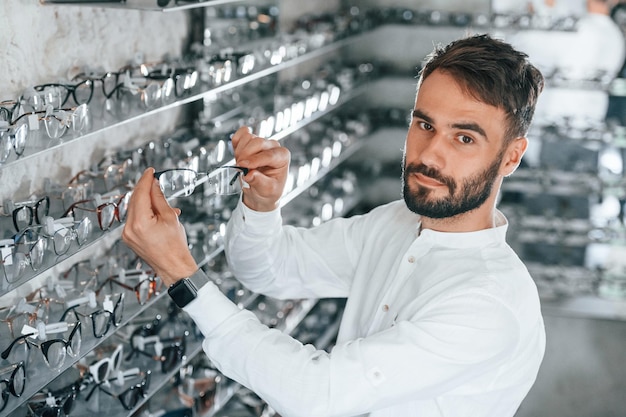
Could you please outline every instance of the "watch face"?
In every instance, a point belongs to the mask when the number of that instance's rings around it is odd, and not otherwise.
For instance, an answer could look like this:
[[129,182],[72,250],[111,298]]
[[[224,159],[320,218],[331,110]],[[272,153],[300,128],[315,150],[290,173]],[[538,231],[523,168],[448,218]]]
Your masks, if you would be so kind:
[[168,289],[168,292],[170,296],[177,305],[179,307],[184,307],[196,298],[196,291],[192,286],[186,278],[177,282]]

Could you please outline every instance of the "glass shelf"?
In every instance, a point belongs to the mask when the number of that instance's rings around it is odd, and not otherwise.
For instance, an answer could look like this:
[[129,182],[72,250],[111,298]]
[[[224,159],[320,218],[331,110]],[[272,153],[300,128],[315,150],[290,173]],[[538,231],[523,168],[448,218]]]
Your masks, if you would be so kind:
[[113,1],[88,1],[56,0],[41,0],[42,4],[47,5],[62,6],[71,6],[94,7],[121,9],[160,12],[172,12],[200,8],[239,3],[244,0],[225,0],[183,1],[170,0],[168,5],[160,6],[157,4],[157,0],[135,0]]
[[[25,391],[20,398],[10,400],[6,408],[0,413],[0,417],[8,416],[13,411],[24,404],[28,399],[41,390],[52,380],[78,362],[81,358],[67,359],[62,369],[57,372],[39,369],[31,370],[27,375],[27,383]],[[358,140],[343,150],[340,156],[334,159],[331,165],[303,184],[295,188],[283,197],[285,201],[281,206],[290,202],[313,184],[333,171],[336,167],[347,159],[359,149],[362,141]],[[281,330],[290,333],[314,305],[314,301],[304,300],[293,312],[296,316],[290,315],[288,320],[281,324]],[[126,308],[124,321],[118,328],[122,328],[143,312],[147,310],[164,297],[165,291],[163,291],[143,306],[136,304]],[[110,338],[117,331],[114,329],[100,339],[88,338],[81,348],[81,357],[85,355]],[[318,112],[325,114],[338,108],[360,94],[363,90],[355,89],[350,94],[346,93],[341,96],[339,102],[324,112]],[[89,247],[95,248],[102,244],[101,240],[106,239],[116,240],[120,238],[123,225],[104,235],[101,239],[89,243]],[[218,248],[198,262],[200,266],[204,266],[212,259],[221,253],[224,248]],[[305,127],[323,115],[321,114],[303,121],[292,128],[294,132]],[[76,258],[83,252],[82,256],[87,258],[86,254],[87,250],[83,249],[64,259],[64,263],[76,262]],[[197,345],[188,356],[188,360],[201,351],[201,346]],[[47,275],[52,275],[52,268],[40,273],[42,278]],[[169,378],[159,378],[160,384],[154,386],[163,386]],[[257,296],[245,300],[245,304],[250,304]],[[22,287],[26,283],[20,282],[16,287]],[[278,140],[282,139],[286,136],[281,136]],[[232,396],[237,391],[232,391]]]
[[[84,258],[87,250],[95,250],[102,245],[105,240],[109,240],[113,241],[120,238],[123,226],[119,226],[102,234],[95,239],[86,243],[82,247],[74,248],[70,253],[63,256],[63,259],[48,260],[38,271],[22,278],[14,284],[5,284],[0,291],[0,306],[4,296],[23,286],[30,281],[37,278],[40,282],[52,276],[62,261],[64,265],[70,266],[71,262],[75,262]],[[348,102],[365,92],[366,88],[363,86],[341,94],[338,101],[335,105],[329,107],[323,111],[319,111],[307,118],[287,128],[270,138],[274,140],[281,140],[290,134],[295,132],[303,128],[333,111],[340,108]],[[358,144],[354,144],[343,151],[350,154],[350,148]],[[293,190],[298,193],[303,192],[303,187]],[[284,197],[288,202],[293,198],[288,195]],[[207,180],[208,177],[203,177],[199,184]],[[234,163],[233,159],[226,165]],[[308,185],[313,184],[309,180]]]
[[173,103],[161,106],[112,123],[104,124],[95,128],[89,132],[71,137],[64,138],[58,143],[40,150],[31,153],[28,147],[23,155],[19,158],[10,160],[0,165],[0,171],[13,165],[17,164],[28,163],[29,160],[39,155],[50,151],[73,143],[78,140],[87,140],[124,125],[137,123],[142,120],[159,113],[164,112],[198,101],[216,94],[222,93],[258,80],[286,69],[291,68],[315,59],[327,54],[338,50],[357,41],[356,37],[341,40],[321,47],[298,57],[289,60],[277,65],[268,67],[216,87],[210,88],[200,92],[181,99]]

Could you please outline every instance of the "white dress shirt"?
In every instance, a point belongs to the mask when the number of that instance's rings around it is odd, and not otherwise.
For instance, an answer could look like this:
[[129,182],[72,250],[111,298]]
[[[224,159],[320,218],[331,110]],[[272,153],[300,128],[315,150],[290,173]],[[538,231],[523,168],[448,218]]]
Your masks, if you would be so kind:
[[499,212],[498,227],[469,233],[443,233],[419,229],[419,217],[408,210],[401,200],[374,209],[370,214],[333,220],[311,229],[283,226],[279,210],[267,213],[254,212],[240,203],[227,228],[226,254],[234,275],[251,289],[277,298],[348,297],[335,348],[329,353],[301,343],[275,329],[262,325],[253,313],[236,308],[211,282],[201,289],[198,297],[185,308],[204,333],[203,349],[221,372],[253,390],[284,417],[309,416],[433,417],[438,416],[513,416],[534,382],[545,351],[545,334],[536,287],[523,264],[505,241],[507,222]]

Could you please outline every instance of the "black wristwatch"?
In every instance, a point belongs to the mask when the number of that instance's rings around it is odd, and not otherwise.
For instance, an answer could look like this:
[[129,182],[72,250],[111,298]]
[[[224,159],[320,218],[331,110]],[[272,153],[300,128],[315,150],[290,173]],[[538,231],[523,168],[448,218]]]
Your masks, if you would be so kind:
[[202,286],[210,281],[202,269],[198,269],[194,274],[189,277],[180,280],[171,285],[168,289],[168,293],[178,307],[183,308],[197,297],[197,293]]

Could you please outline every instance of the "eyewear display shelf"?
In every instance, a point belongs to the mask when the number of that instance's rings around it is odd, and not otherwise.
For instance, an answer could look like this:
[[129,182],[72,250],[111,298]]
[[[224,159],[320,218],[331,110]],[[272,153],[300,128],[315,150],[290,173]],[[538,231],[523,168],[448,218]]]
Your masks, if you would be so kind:
[[[130,123],[137,123],[150,114],[164,112],[176,107],[203,100],[208,95],[219,94],[278,72],[316,59],[339,50],[355,40],[345,39],[311,51],[301,56],[238,78],[219,86],[205,89],[172,103],[124,119],[117,122],[95,126],[91,131],[75,137],[64,138],[64,142],[34,152],[28,149],[20,158],[5,163],[0,169],[16,164],[26,164],[33,155],[45,153],[52,149],[105,132],[109,129]],[[46,387],[65,371],[72,367],[83,357],[100,346],[115,339],[112,339],[144,312],[161,302],[166,295],[163,291],[145,304],[127,303],[123,320],[119,327],[110,329],[101,339],[85,335],[78,357],[74,358],[68,356],[62,368],[56,371],[47,368],[36,351],[30,355],[38,357],[35,364],[41,366],[29,366],[27,370],[25,389],[19,398],[10,396],[6,407],[0,413],[0,417],[9,416],[27,415],[27,403],[32,396]],[[123,226],[119,226],[78,247],[74,246],[70,252],[45,264],[37,271],[23,277],[13,285],[4,285],[1,290],[0,298],[8,299],[29,283],[43,283],[55,274],[57,269],[63,270],[80,261],[90,259],[100,252],[102,247],[108,248],[120,239]],[[292,133],[323,117],[361,94],[362,90],[357,88],[351,91],[344,91],[336,105],[330,106],[325,111],[320,111],[275,135],[272,139],[280,140]],[[359,149],[358,141],[349,147],[325,169],[321,170],[303,184],[284,196],[282,203],[284,205],[291,201],[313,184],[329,173]],[[292,332],[315,304],[317,300],[300,300],[290,313],[277,327],[288,333]],[[176,374],[176,370],[167,374],[159,375],[152,374],[152,380],[146,396],[132,411],[121,411],[129,416],[135,413]],[[166,11],[231,3],[238,3],[238,1],[212,1],[193,3],[179,3],[159,10]],[[209,415],[212,415],[236,393],[237,388],[234,383],[230,388],[222,391]],[[202,351],[200,341],[188,344],[186,356],[181,366]],[[87,410],[80,400],[70,415],[77,416],[94,415],[93,411]],[[223,250],[219,248],[197,262],[204,267]],[[129,1],[116,6],[143,9],[136,1]],[[338,324],[334,325],[324,337],[324,344],[332,338]],[[250,299],[244,302],[242,307],[247,307],[255,301],[255,294]],[[58,5],[62,3],[44,1],[43,4]],[[85,6],[95,6],[99,3],[81,3]],[[107,7],[117,7],[110,3],[106,3]],[[88,335],[88,329],[84,328],[83,334]]]
[[280,64],[265,68],[215,87],[199,87],[203,91],[196,92],[184,98],[179,99],[172,103],[164,105],[145,111],[133,114],[123,119],[112,123],[108,123],[95,119],[93,128],[88,132],[71,136],[63,137],[63,141],[50,141],[43,150],[41,147],[31,148],[27,147],[23,155],[16,159],[14,158],[1,165],[0,169],[7,168],[14,164],[26,163],[32,157],[41,153],[49,151],[58,147],[64,147],[78,140],[87,140],[92,136],[99,135],[108,131],[126,124],[138,123],[154,114],[168,111],[178,107],[201,101],[206,98],[246,85],[263,78],[314,60],[338,51],[354,42],[358,42],[358,37],[344,39],[308,52],[301,56],[285,61]]
[[[4,163],[0,169],[10,168],[14,164],[27,164],[32,156],[42,154],[76,141],[84,140],[126,124],[139,123],[150,115],[171,110],[178,107],[201,101],[209,97],[250,83],[276,73],[308,63],[340,51],[356,42],[367,43],[368,37],[354,35],[308,51],[302,55],[234,79],[218,86],[196,88],[191,95],[171,103],[112,122],[95,123],[91,130],[83,134],[64,138],[63,142],[48,146],[44,149],[27,149],[22,156]],[[31,397],[46,387],[61,374],[73,366],[83,357],[118,334],[118,329],[124,329],[145,311],[156,305],[167,296],[162,292],[142,306],[135,304],[127,309],[120,327],[111,329],[101,338],[86,337],[78,358],[67,358],[63,367],[57,371],[46,369],[43,360],[39,360],[41,366],[32,366],[27,370],[26,387],[22,395],[18,398],[11,396],[6,407],[0,413],[0,417],[21,415],[26,413],[26,405]],[[0,299],[10,296],[31,281],[42,283],[53,274],[53,267],[64,269],[79,261],[95,257],[102,247],[110,247],[120,239],[122,226],[118,226],[79,248],[43,266],[37,272],[22,278],[13,285],[6,285],[0,289]],[[58,7],[64,5],[95,7],[111,7],[164,12],[242,2],[238,0],[217,0],[202,2],[171,1],[166,7],[155,7],[156,0],[128,0],[124,2],[61,2],[42,0],[42,4]],[[364,92],[359,87],[354,90],[343,92],[337,104],[317,113],[276,135],[272,139],[280,140],[343,105]],[[281,204],[285,205],[351,156],[359,147],[359,143],[355,143],[345,150],[327,169],[320,172],[285,196]],[[297,305],[277,327],[288,333],[292,332],[315,305],[317,300],[298,300]],[[177,373],[175,371],[154,377],[145,398],[140,401],[133,410],[123,411],[117,407],[116,415],[133,415]],[[208,415],[213,416],[239,389],[234,383],[227,389],[222,391]],[[200,341],[189,343],[183,365],[201,352]],[[320,343],[326,344],[333,339],[338,327],[337,320],[320,339]],[[77,417],[97,414],[80,404],[70,414]],[[198,261],[201,266],[206,268],[210,261],[221,253],[223,249],[219,248]],[[253,295],[241,305],[247,307],[253,305],[257,296]],[[112,415],[109,411],[100,414]],[[377,36],[371,32],[367,36]],[[39,352],[32,352],[34,357]]]
[[119,0],[97,1],[58,0],[41,0],[42,4],[53,5],[65,5],[86,6],[125,9],[142,10],[156,12],[172,12],[198,8],[243,2],[245,0]]
[[[41,361],[42,366],[30,367],[27,371],[26,387],[24,393],[18,398],[11,398],[5,409],[0,413],[2,417],[11,415],[27,402],[29,398],[44,388],[64,371],[70,368],[85,355],[110,339],[117,330],[112,328],[104,337],[98,339],[91,337],[86,338],[81,349],[80,356],[76,358],[67,358],[63,367],[58,371],[53,371],[46,368],[45,364]],[[345,148],[341,155],[333,160],[330,165],[316,174],[284,196],[281,203],[284,206],[318,181],[326,176],[358,150],[361,142],[357,141]],[[311,123],[325,116],[361,94],[362,90],[358,88],[342,95],[337,104],[314,114],[310,118],[301,121],[276,135],[270,138],[274,140],[281,140],[287,137],[292,133],[305,128]],[[80,248],[72,254],[66,256],[62,262],[68,265],[76,262],[80,259],[88,259],[90,252],[101,245],[109,245],[113,242],[119,240],[123,226],[119,226],[115,229],[105,233],[100,237]],[[290,333],[315,304],[316,300],[301,300],[298,304],[278,327]],[[142,306],[133,302],[131,307],[127,307],[124,314],[124,320],[118,328],[122,329],[130,323],[143,312],[154,306],[165,295],[165,290]],[[176,373],[164,375],[153,376],[149,392],[145,399],[132,411],[127,414],[131,415]],[[21,281],[20,285],[31,279],[43,280],[52,271],[51,267],[59,263],[48,265],[30,278]],[[199,265],[204,268],[210,261],[221,253],[224,248],[220,247],[201,259],[197,259]],[[189,345],[185,363],[201,351],[200,343]],[[234,394],[234,390],[224,390],[225,398],[220,398],[218,403],[224,403]],[[83,415],[78,409],[71,413],[76,416],[85,415],[94,415],[93,411],[87,411]],[[241,306],[249,306],[257,296],[253,296]],[[346,211],[351,206],[346,205]]]

